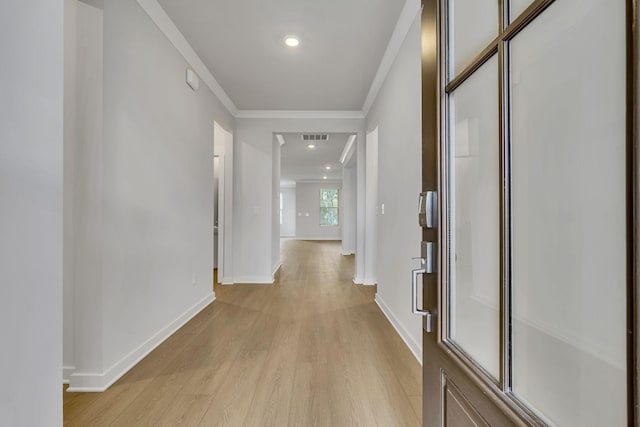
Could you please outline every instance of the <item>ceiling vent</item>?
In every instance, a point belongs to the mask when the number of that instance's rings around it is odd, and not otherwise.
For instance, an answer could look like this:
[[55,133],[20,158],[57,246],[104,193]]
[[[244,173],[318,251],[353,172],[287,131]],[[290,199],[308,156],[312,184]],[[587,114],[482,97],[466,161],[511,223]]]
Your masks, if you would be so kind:
[[302,141],[306,143],[319,142],[327,142],[329,138],[329,134],[302,134]]

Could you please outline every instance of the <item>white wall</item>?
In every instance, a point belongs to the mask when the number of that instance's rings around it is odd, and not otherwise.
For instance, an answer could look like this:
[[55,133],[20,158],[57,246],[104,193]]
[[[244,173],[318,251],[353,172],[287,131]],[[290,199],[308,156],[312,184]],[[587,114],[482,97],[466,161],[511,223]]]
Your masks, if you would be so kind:
[[238,283],[270,283],[272,270],[271,260],[272,246],[271,219],[272,185],[272,145],[274,133],[295,132],[307,132],[312,129],[316,132],[354,133],[363,139],[364,131],[364,120],[355,118],[332,118],[268,119],[242,118],[236,120],[235,144],[236,154],[234,160],[234,232],[234,281]]
[[272,194],[271,205],[271,229],[272,233],[271,240],[271,255],[272,277],[280,266],[280,232],[279,209],[280,187],[281,151],[280,153],[281,146],[275,136],[272,137],[272,178],[271,188]]
[[[379,176],[378,153],[378,141],[379,131],[377,126],[366,134],[366,177],[365,186],[366,190],[365,201],[365,242],[364,273],[363,284],[368,285],[373,285],[377,284],[378,254],[378,183]],[[394,182],[397,187],[402,182]]]
[[281,187],[281,191],[283,195],[283,224],[281,225],[280,232],[281,237],[294,237],[296,233],[296,187]]
[[366,255],[365,244],[365,234],[366,230],[365,226],[366,210],[366,142],[364,134],[357,136],[356,143],[356,173],[356,234],[355,275],[353,279],[354,283],[361,284],[364,282],[365,270],[365,259]]
[[[227,129],[233,129],[234,120],[205,84],[195,93],[184,82],[187,63],[135,1],[115,0],[104,3],[104,78],[103,143],[95,149],[95,169],[82,169],[77,182],[94,182],[101,199],[83,217],[90,226],[79,232],[81,243],[91,248],[98,259],[85,274],[91,281],[76,280],[76,309],[74,322],[76,326],[75,361],[77,369],[71,376],[72,389],[100,390],[116,379],[141,357],[212,300],[213,216],[213,157],[214,119]],[[77,197],[86,204],[87,194],[79,189]],[[97,306],[95,312],[87,310],[91,305]]]
[[[74,366],[73,347],[73,305],[75,288],[74,284],[75,268],[75,191],[68,191],[75,185],[76,177],[76,157],[78,149],[76,134],[76,89],[77,69],[76,38],[77,28],[76,21],[78,0],[65,0],[64,37],[64,163],[63,172],[64,176],[63,207],[63,366],[70,367]],[[73,368],[66,368],[67,372]],[[63,374],[64,379],[68,376]]]
[[[310,240],[342,240],[342,223],[343,219],[342,210],[342,182],[320,182],[310,183],[296,182],[296,238]],[[320,189],[338,189],[340,198],[339,205],[339,226],[320,226]]]
[[5,386],[0,391],[0,425],[16,427],[44,426],[62,426],[61,370],[62,366],[63,222],[63,57],[64,5],[63,1],[35,0],[30,2],[0,1],[0,51],[2,58],[0,69],[0,212],[0,333],[1,340],[0,367]]
[[219,187],[220,185],[220,170],[221,166],[219,157],[214,157],[213,162],[213,168],[214,178],[213,183],[214,193],[213,197],[214,207],[214,243],[213,266],[216,270],[218,267],[218,261],[221,248],[219,250],[219,245],[223,246],[220,241],[220,235],[217,228],[218,226],[218,215],[219,209],[223,209],[225,207],[220,204],[220,196],[221,196]]
[[64,364],[63,375],[66,383],[74,370],[89,370],[101,368],[102,353],[101,278],[98,273],[101,269],[101,227],[95,227],[101,222],[102,194],[101,154],[102,150],[103,112],[103,10],[72,0],[66,0],[68,18],[64,30],[76,36],[65,40],[68,48],[65,54],[65,74],[76,78],[65,78],[65,110],[75,112],[65,122],[65,241],[64,260],[74,260],[72,264],[65,263],[64,326]]
[[343,255],[355,254],[356,250],[356,221],[357,195],[356,168],[354,164],[343,167],[343,176],[342,199],[343,211],[342,234],[342,251]]
[[421,231],[419,227],[416,210],[418,195],[421,189],[421,54],[419,17],[417,16],[367,117],[367,132],[379,127],[378,156],[378,205],[385,203],[385,214],[378,216],[377,301],[415,354],[421,359],[421,319],[410,312],[411,290],[410,270],[418,266],[412,263],[411,257],[420,256]]

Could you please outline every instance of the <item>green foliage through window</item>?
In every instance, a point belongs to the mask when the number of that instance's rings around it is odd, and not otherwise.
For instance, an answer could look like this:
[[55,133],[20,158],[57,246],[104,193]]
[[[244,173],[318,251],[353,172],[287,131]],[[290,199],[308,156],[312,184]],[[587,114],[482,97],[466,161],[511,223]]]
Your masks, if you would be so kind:
[[320,226],[339,226],[339,194],[338,189],[320,189]]

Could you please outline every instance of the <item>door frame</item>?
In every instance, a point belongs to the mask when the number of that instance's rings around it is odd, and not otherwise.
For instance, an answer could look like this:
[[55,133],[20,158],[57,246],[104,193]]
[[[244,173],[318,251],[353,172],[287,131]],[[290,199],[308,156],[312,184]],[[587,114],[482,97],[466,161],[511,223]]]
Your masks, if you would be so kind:
[[218,158],[218,170],[217,207],[217,217],[218,221],[217,238],[217,258],[218,282],[221,283],[224,276],[225,238],[225,158],[225,154],[215,154],[213,159]]
[[[509,263],[505,261],[511,252],[509,235],[504,235],[505,221],[510,225],[509,154],[506,150],[510,124],[505,97],[508,83],[509,59],[505,44],[548,8],[556,0],[535,0],[512,24],[508,24],[508,0],[499,0],[500,22],[500,33],[498,37],[450,82],[446,84],[447,66],[444,53],[448,51],[448,40],[444,33],[447,16],[447,0],[422,0],[422,39],[427,41],[422,50],[423,96],[423,163],[433,153],[425,153],[424,139],[435,138],[437,149],[439,206],[438,211],[440,249],[447,238],[446,192],[442,191],[447,176],[442,156],[447,138],[448,103],[446,94],[458,87],[493,55],[497,55],[499,71],[499,90],[500,108],[499,115],[501,183],[500,206],[501,251],[500,256],[501,285],[500,290],[500,378],[496,382],[477,364],[462,352],[460,348],[448,339],[447,323],[439,320],[447,318],[449,305],[446,274],[447,268],[443,250],[438,251],[437,303],[439,308],[436,331],[438,346],[490,400],[514,422],[520,425],[546,425],[543,421],[513,394],[510,382],[511,352],[507,350],[511,331],[510,294],[511,289]],[[640,421],[638,402],[640,391],[638,377],[638,355],[640,351],[638,307],[640,303],[638,288],[640,256],[638,246],[640,183],[638,137],[640,133],[638,111],[639,86],[638,82],[639,34],[638,0],[626,0],[626,97],[627,213],[627,338],[627,405],[629,425],[638,425]],[[423,82],[429,73],[437,76],[432,86]],[[428,242],[430,233],[423,229],[423,240]],[[426,178],[423,170],[423,191]]]
[[640,194],[640,168],[639,147],[640,121],[638,105],[638,99],[640,95],[639,74],[640,50],[639,35],[640,29],[639,0],[626,0],[627,18],[626,28],[627,38],[627,124],[627,168],[629,172],[627,176],[627,202],[629,206],[627,218],[627,229],[633,231],[627,234],[627,244],[628,248],[627,269],[628,278],[627,289],[627,366],[629,379],[628,384],[628,409],[629,424],[640,425],[640,410],[639,406],[640,386],[638,379],[639,371],[638,357],[640,353],[638,308],[640,300],[638,292],[638,286],[640,274],[640,263],[639,238],[640,216],[639,204]]
[[218,156],[220,171],[219,175],[218,206],[218,219],[219,223],[218,234],[218,250],[222,257],[218,257],[218,282],[223,285],[233,285],[233,279],[233,185],[233,162],[234,154],[233,133],[227,130],[214,119],[214,133],[213,156]]

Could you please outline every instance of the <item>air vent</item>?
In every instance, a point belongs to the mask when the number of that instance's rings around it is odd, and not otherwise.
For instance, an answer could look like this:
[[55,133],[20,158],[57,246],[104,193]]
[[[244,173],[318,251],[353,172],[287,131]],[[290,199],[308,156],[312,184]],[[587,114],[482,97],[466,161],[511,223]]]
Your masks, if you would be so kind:
[[330,135],[326,134],[302,134],[302,141],[305,142],[324,142],[328,141]]

